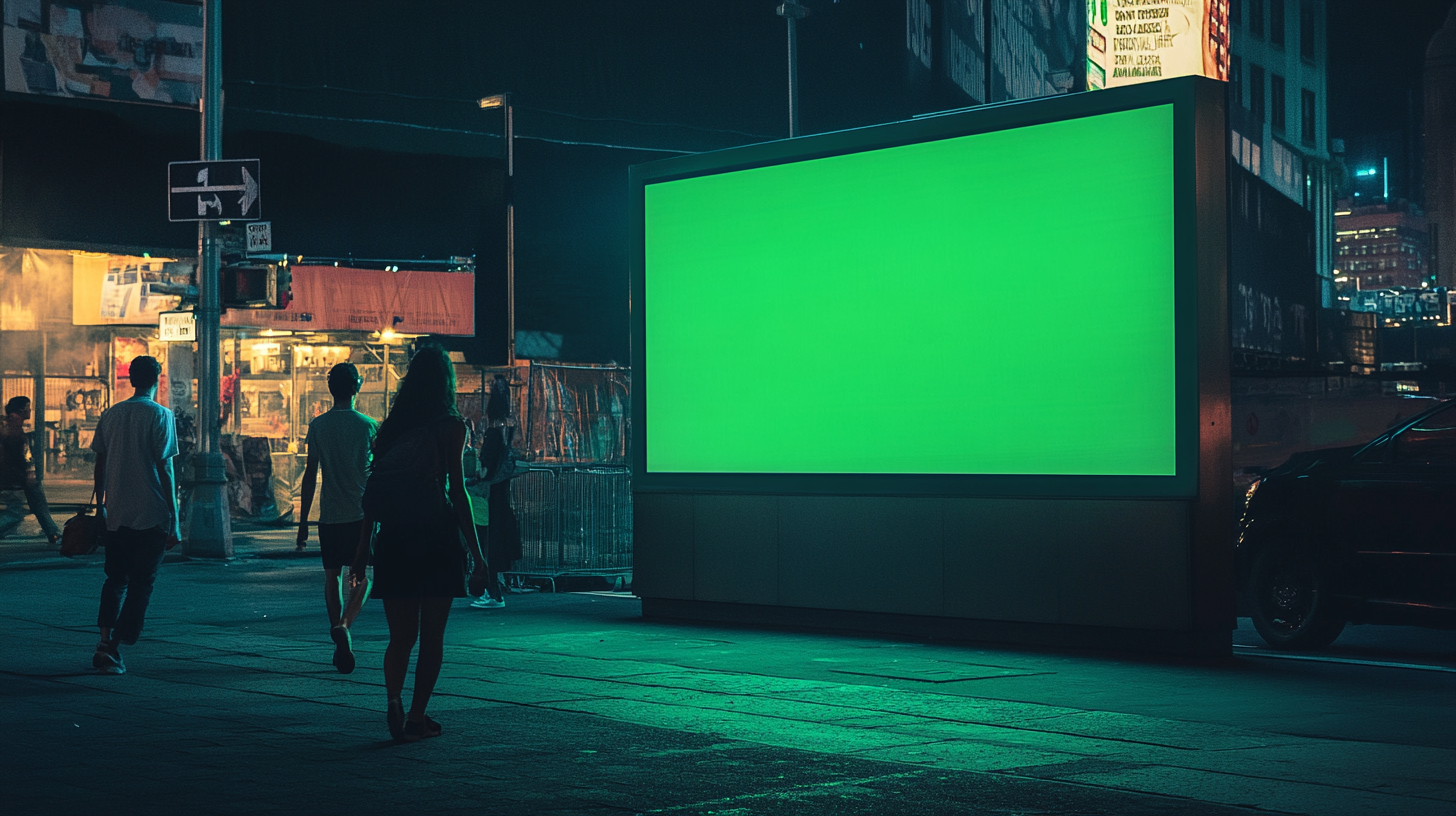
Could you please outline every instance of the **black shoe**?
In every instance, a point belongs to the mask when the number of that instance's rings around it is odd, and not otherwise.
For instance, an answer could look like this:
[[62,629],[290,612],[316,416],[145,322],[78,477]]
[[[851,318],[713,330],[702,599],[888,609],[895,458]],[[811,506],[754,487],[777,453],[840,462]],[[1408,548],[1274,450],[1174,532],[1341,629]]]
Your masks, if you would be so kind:
[[126,670],[124,662],[114,644],[104,641],[99,643],[93,656],[93,667],[107,674],[118,675],[124,674]]
[[441,735],[442,729],[439,723],[426,716],[422,721],[416,721],[410,720],[405,723],[404,730],[404,741],[415,741],[425,738],[437,737]]
[[338,671],[343,674],[350,674],[356,666],[356,660],[351,648],[351,636],[348,629],[343,626],[334,626],[331,631],[331,637],[336,646],[333,660],[333,664]]

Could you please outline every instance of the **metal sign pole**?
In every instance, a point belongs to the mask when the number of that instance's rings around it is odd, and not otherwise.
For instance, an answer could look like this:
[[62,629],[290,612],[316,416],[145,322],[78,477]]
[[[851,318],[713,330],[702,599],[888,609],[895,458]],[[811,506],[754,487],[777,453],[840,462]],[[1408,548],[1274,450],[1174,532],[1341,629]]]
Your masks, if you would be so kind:
[[516,307],[515,286],[514,186],[514,134],[512,101],[510,93],[502,94],[504,101],[504,132],[506,159],[506,170],[505,189],[507,220],[507,291],[508,313],[508,365],[514,366],[516,358],[516,339],[515,316]]
[[[199,449],[193,459],[193,491],[184,553],[192,557],[231,558],[234,554],[226,489],[226,468],[220,445],[220,320],[221,302],[219,289],[220,247],[214,221],[199,222],[199,245],[197,338],[199,353],[196,361],[199,387],[198,416]],[[222,159],[221,0],[206,0],[204,8],[204,88],[202,106],[202,161],[214,161]]]

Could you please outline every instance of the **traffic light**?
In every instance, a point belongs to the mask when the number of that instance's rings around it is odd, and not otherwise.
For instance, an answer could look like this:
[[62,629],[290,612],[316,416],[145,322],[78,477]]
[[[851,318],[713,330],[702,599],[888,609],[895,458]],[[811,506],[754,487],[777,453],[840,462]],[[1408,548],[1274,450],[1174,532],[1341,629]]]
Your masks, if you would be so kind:
[[280,256],[252,257],[225,264],[220,271],[220,291],[223,308],[274,309],[285,309],[291,300],[291,274],[286,257]]
[[286,309],[291,302],[292,298],[291,282],[292,284],[291,271],[287,260],[285,257],[279,265],[276,277],[277,283],[277,300],[279,309]]

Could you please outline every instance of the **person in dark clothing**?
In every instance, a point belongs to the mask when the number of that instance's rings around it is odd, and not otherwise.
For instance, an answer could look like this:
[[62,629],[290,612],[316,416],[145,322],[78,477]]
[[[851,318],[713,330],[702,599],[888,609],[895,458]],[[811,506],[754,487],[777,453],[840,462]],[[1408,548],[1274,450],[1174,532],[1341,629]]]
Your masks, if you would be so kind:
[[6,403],[6,422],[0,429],[0,490],[5,493],[6,510],[0,516],[0,539],[14,531],[23,519],[24,513],[20,507],[21,500],[16,491],[22,492],[28,509],[35,516],[50,544],[56,546],[62,534],[50,514],[43,488],[38,478],[31,454],[30,438],[23,428],[32,415],[31,400],[24,396],[16,396]]
[[105,581],[98,616],[100,639],[93,657],[93,667],[110,674],[122,674],[126,671],[117,645],[136,643],[142,629],[144,617],[165,551],[175,546],[180,540],[172,459],[178,452],[174,413],[154,402],[161,366],[153,356],[138,356],[131,361],[129,377],[136,395],[111,407],[99,419],[91,448],[96,454],[94,483],[100,512],[106,523]]
[[[492,382],[485,416],[490,426],[484,431],[480,457],[482,479],[489,485],[488,499],[487,558],[491,574],[489,586],[502,587],[500,574],[507,571],[523,556],[517,520],[510,501],[510,480],[514,475],[515,460],[512,451],[514,428],[508,424],[510,413],[509,385],[504,376],[497,375]],[[483,596],[471,605],[479,608],[491,608],[505,606],[503,594],[492,593],[489,597]]]
[[[384,659],[388,730],[397,742],[440,736],[442,727],[425,713],[442,665],[444,632],[454,598],[467,596],[467,559],[476,563],[468,578],[468,594],[483,593],[488,574],[464,484],[463,467],[466,427],[456,408],[455,371],[446,352],[429,345],[415,353],[389,413],[375,437],[372,471],[364,494],[364,522],[350,577],[363,576],[372,553],[374,564],[373,595],[383,601],[390,636]],[[411,707],[406,715],[401,696],[410,657],[417,639],[419,649]],[[409,506],[401,508],[388,499],[410,493]],[[380,522],[371,547],[370,534],[378,518]]]

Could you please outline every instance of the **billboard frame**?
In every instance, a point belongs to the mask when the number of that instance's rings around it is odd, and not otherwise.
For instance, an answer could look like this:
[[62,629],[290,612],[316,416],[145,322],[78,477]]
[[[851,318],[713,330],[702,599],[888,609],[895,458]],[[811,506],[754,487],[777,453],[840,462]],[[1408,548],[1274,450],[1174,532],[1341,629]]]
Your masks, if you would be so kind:
[[[629,206],[634,225],[629,237],[633,368],[639,381],[632,393],[632,421],[637,433],[632,455],[634,493],[745,493],[779,495],[827,495],[1138,498],[1188,499],[1197,495],[1201,448],[1206,442],[1200,404],[1206,396],[1200,382],[1206,375],[1200,363],[1200,288],[1202,258],[1198,230],[1209,171],[1223,178],[1224,126],[1221,104],[1216,118],[1205,115],[1211,99],[1223,100],[1224,83],[1199,77],[1183,77],[1110,89],[986,106],[898,122],[667,159],[629,168]],[[646,353],[645,188],[652,184],[1051,123],[1161,105],[1173,106],[1174,168],[1175,473],[1170,476],[976,474],[716,473],[651,472],[647,468],[647,446],[651,433],[644,386],[652,371]],[[1207,156],[1209,139],[1217,139],[1218,152]]]

